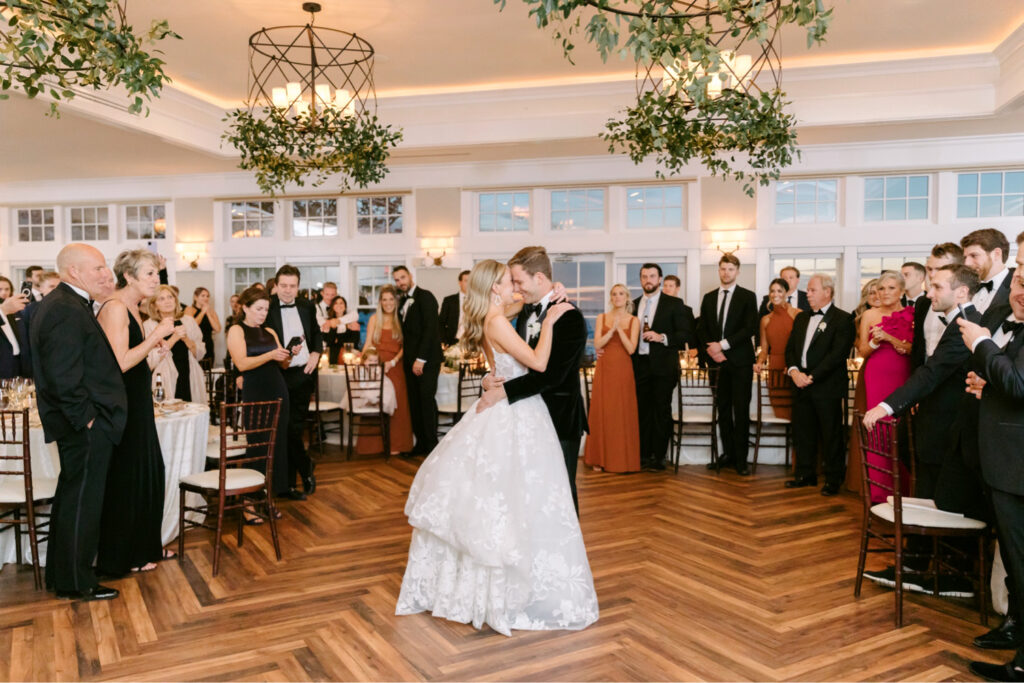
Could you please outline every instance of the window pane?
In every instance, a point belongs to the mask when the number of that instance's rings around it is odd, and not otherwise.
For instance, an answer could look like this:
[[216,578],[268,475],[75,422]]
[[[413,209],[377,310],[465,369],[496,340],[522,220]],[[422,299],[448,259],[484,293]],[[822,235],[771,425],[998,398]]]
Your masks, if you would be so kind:
[[794,204],[777,204],[775,213],[776,217],[776,223],[790,223],[794,222]]
[[387,200],[383,197],[373,197],[371,200],[371,213],[376,216],[381,216],[387,214]]
[[551,226],[553,230],[565,229],[569,227],[567,223],[568,219],[567,211],[561,210],[555,211],[554,209],[551,213]]
[[637,228],[644,227],[644,213],[643,209],[628,209],[627,214],[627,227],[632,228]]
[[568,205],[570,210],[574,210],[584,209],[586,206],[586,195],[584,191],[576,190],[568,192]]
[[598,189],[586,190],[587,202],[589,209],[599,209],[603,210],[604,206],[604,190]]
[[365,234],[369,234],[371,230],[370,218],[366,217],[358,217],[357,220],[357,232]]
[[928,199],[910,199],[908,203],[908,219],[915,220],[920,220],[927,219],[928,215]]
[[360,197],[356,199],[356,214],[362,216],[369,215],[370,211],[370,203],[369,198],[364,197]]
[[1004,192],[1011,194],[1015,194],[1024,193],[1024,172],[1009,172],[1005,174],[1004,187]]
[[958,195],[969,195],[978,193],[978,174],[960,174],[958,177]]
[[995,217],[1001,215],[1001,210],[1002,198],[999,194],[995,196],[984,196],[980,197],[979,212],[979,217]]
[[495,194],[479,194],[479,209],[481,213],[490,212],[495,212]]
[[645,223],[646,227],[664,227],[666,224],[663,210],[659,208],[656,209],[648,208],[646,212],[647,214]]
[[885,216],[886,220],[906,220],[906,199],[888,199],[885,203]]
[[403,214],[403,198],[400,196],[393,196],[388,198],[388,212],[392,214]]
[[795,221],[798,223],[812,223],[816,222],[816,205],[813,203],[797,203],[796,208]]
[[664,203],[664,197],[662,188],[653,187],[651,188],[646,188],[645,193],[645,203],[649,206],[662,206]]
[[551,207],[553,211],[564,211],[567,207],[567,193],[563,191],[556,191],[551,193]]
[[512,231],[512,218],[511,213],[501,213],[496,216],[495,226],[498,231]]
[[978,213],[978,202],[977,197],[959,197],[957,204],[957,218],[964,218],[977,217]]
[[578,211],[569,211],[570,228],[585,228],[587,225],[587,212],[582,210]]
[[1024,195],[1005,195],[1004,199],[1003,216],[1019,216],[1024,215]]
[[883,220],[883,202],[879,200],[867,200],[865,203],[865,221],[879,221]]
[[913,197],[928,197],[928,176],[912,176],[909,178],[908,191],[908,196]]
[[390,223],[389,227],[390,233],[395,234],[402,233],[403,229],[403,218],[400,214],[396,216],[391,216],[389,219]]
[[834,201],[836,197],[837,187],[837,182],[834,180],[817,181],[818,191],[818,201]]
[[644,204],[643,190],[640,188],[635,188],[627,190],[627,209],[633,209],[642,207]]
[[109,239],[109,226],[104,224],[103,224],[98,227],[97,232],[97,240],[105,240]]
[[884,178],[867,178],[865,181],[865,199],[884,199]]
[[495,213],[482,213],[479,217],[479,229],[482,231],[495,231],[496,223]]
[[887,198],[901,198],[906,196],[907,185],[907,181],[906,177],[891,177],[885,179],[886,186],[885,190]]
[[664,225],[666,226],[677,227],[682,225],[682,208],[666,208],[664,212]]
[[681,207],[682,203],[682,187],[678,186],[669,186],[664,188],[664,202],[666,207]]
[[790,181],[781,181],[776,184],[776,201],[783,203],[792,203],[794,200],[794,183]]
[[1002,173],[982,173],[980,180],[980,188],[981,194],[1000,194],[1002,191]]
[[826,202],[824,203],[819,203],[817,213],[817,222],[836,222],[836,206],[834,202]]
[[796,186],[796,202],[812,202],[816,200],[816,191],[817,183],[813,181],[799,181]]

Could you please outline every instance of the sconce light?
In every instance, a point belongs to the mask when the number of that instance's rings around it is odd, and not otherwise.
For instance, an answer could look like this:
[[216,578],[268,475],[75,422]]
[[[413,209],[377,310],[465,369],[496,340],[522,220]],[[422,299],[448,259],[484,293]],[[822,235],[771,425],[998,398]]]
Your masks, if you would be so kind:
[[424,252],[423,265],[428,266],[441,267],[445,256],[454,249],[454,238],[450,237],[444,237],[440,238],[425,238],[421,240],[421,248]]
[[190,269],[195,270],[199,267],[199,261],[207,252],[206,243],[200,242],[194,243],[177,243],[175,246],[176,250],[180,255],[183,261],[188,262]]
[[[713,247],[715,249],[723,254],[732,254],[741,249],[744,242],[744,230],[723,230],[712,232],[710,236]],[[728,244],[734,241],[735,246],[731,249],[721,247],[723,243]]]

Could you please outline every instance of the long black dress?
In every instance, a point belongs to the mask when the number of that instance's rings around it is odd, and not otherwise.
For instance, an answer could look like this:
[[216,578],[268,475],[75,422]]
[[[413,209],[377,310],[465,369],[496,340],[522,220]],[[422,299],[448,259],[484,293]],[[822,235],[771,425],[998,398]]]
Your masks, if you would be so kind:
[[[289,491],[288,476],[288,443],[287,436],[289,405],[288,390],[279,364],[272,361],[242,373],[243,382],[242,401],[266,401],[282,399],[273,456],[272,491],[273,495],[281,495]],[[278,345],[272,334],[263,328],[250,326],[243,323],[242,327],[246,344],[247,357],[259,356],[275,349]],[[247,457],[259,456],[258,448],[247,450]]]
[[[185,401],[192,401],[190,366],[189,357],[191,352],[183,340],[179,340],[171,349],[172,359],[174,365],[177,372],[177,379],[173,397]],[[174,322],[175,327],[182,326],[182,321],[179,319]],[[173,335],[169,335],[163,339],[167,340]]]
[[[198,322],[198,326],[201,332],[204,344],[207,350],[207,356],[212,358],[214,346],[213,341],[213,330],[212,325],[209,319],[209,314],[207,314]],[[195,315],[199,316],[199,312],[197,309]]]
[[[165,466],[156,430],[151,389],[151,371],[145,359],[123,373],[128,408],[126,426],[120,443],[114,447],[107,478],[100,528],[97,567],[100,573],[115,576],[126,574],[132,569],[160,560],[162,556],[161,527],[165,490]],[[134,347],[144,342],[144,335],[134,316],[129,313],[129,347]]]

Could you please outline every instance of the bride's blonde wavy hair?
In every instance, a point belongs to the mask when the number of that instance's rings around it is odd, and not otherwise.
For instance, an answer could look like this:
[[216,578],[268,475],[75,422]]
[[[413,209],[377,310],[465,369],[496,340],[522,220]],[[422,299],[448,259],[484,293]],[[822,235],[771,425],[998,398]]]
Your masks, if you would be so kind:
[[507,269],[506,265],[497,261],[489,259],[477,263],[470,272],[467,295],[463,306],[464,314],[464,330],[460,342],[465,353],[474,354],[482,352],[485,319],[490,308],[493,286],[500,282]]

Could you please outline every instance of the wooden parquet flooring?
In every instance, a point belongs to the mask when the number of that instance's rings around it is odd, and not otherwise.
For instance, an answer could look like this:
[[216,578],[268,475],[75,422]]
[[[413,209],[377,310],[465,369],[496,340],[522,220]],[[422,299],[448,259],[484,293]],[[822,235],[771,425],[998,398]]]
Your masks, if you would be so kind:
[[971,680],[965,665],[974,658],[1002,661],[1009,653],[986,654],[970,647],[970,639],[983,631],[971,602],[907,595],[904,629],[893,629],[893,594],[866,581],[861,599],[852,597],[861,507],[852,495],[823,499],[815,489],[785,490],[783,468],[762,467],[753,479],[688,466],[679,472],[618,475],[579,470],[583,528],[601,607],[601,620],[583,632],[516,632],[512,638],[423,615],[393,616],[411,532],[403,514],[404,499],[419,461],[373,459],[349,462],[332,457],[318,466],[319,491],[306,502],[285,505],[281,531],[284,561],[275,562],[267,528],[247,528],[243,548],[228,533],[219,577],[211,578],[212,532],[189,532],[184,562],[163,562],[156,571],[109,583],[123,591],[121,600],[74,604],[34,590],[29,569],[7,565],[0,574],[0,680],[765,680]]

